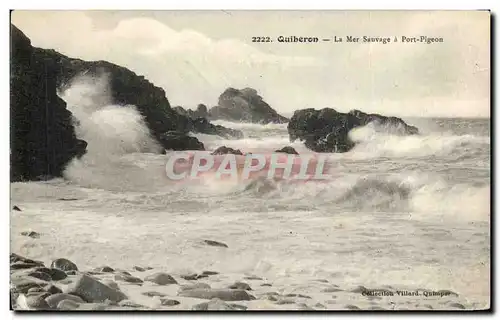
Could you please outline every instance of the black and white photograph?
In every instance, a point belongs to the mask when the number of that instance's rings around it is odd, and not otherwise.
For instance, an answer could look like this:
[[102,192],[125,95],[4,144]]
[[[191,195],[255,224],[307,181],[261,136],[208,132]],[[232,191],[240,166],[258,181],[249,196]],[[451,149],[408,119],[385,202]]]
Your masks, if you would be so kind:
[[492,307],[491,292],[491,110],[491,46],[492,12],[479,10],[14,10],[10,12],[10,213],[10,309],[16,312],[174,311],[209,312],[296,311],[309,312],[342,311],[487,311]]

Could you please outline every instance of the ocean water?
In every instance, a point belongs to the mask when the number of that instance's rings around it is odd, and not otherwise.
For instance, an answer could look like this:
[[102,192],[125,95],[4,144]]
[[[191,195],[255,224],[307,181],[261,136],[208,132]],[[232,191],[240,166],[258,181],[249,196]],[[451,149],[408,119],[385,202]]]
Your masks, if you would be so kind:
[[[170,183],[165,174],[166,155],[154,154],[158,147],[150,138],[146,127],[135,109],[103,105],[96,107],[96,99],[83,99],[78,91],[63,96],[80,121],[78,135],[89,142],[89,154],[68,165],[64,178],[43,182],[11,183],[12,205],[18,206],[24,211],[11,213],[11,251],[48,262],[54,258],[65,257],[75,262],[83,270],[104,265],[126,269],[141,265],[177,272],[216,270],[222,274],[252,274],[307,291],[314,291],[310,280],[322,278],[343,286],[381,287],[386,286],[452,290],[477,306],[489,306],[490,297],[490,119],[404,119],[420,128],[422,135],[405,137],[384,135],[369,127],[360,128],[350,133],[358,143],[349,153],[329,155],[331,180],[299,184],[261,180],[242,184],[209,179],[202,182]],[[289,143],[286,125],[260,125],[216,121],[225,126],[242,130],[246,138],[238,140],[225,140],[214,136],[196,135],[210,150],[223,145],[234,147],[246,152],[269,152],[290,144],[301,153],[308,152],[301,142]],[[201,243],[205,238],[226,243],[228,248],[209,247]],[[40,239],[25,238],[18,233],[32,229],[42,234]]]

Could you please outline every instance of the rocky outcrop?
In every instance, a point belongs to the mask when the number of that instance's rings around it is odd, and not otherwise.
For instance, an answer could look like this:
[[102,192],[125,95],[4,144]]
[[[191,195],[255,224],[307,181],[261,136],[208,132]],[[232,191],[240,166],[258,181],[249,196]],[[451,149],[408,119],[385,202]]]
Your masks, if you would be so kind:
[[31,46],[31,42],[21,30],[11,24],[11,63],[10,86],[10,114],[11,120],[10,127],[11,147],[10,151],[11,181],[38,180],[43,180],[48,177],[61,176],[66,165],[72,158],[82,156],[86,151],[87,142],[77,139],[72,122],[72,113],[66,109],[66,103],[57,96],[57,63],[51,59],[47,59]]
[[354,142],[349,139],[348,132],[354,128],[373,123],[378,130],[382,130],[391,134],[406,135],[418,134],[418,130],[416,127],[406,124],[402,119],[394,117],[387,117],[377,114],[367,114],[358,110],[353,110],[348,113],[342,113],[330,108],[326,108],[319,110],[310,108],[295,111],[288,125],[288,131],[291,143],[298,139],[304,142],[306,147],[315,152],[347,152],[354,146]]
[[264,101],[262,97],[258,95],[256,90],[251,88],[247,88],[239,90],[234,88],[228,88],[219,97],[218,105],[209,110],[209,119],[214,120],[221,120],[256,123],[264,124],[271,123],[284,123],[289,122],[287,118],[280,115]]
[[199,104],[196,111],[189,109],[185,109],[180,106],[177,106],[173,108],[176,112],[183,116],[187,117],[188,121],[188,130],[194,133],[200,133],[213,135],[217,135],[227,139],[240,139],[244,136],[242,131],[234,129],[227,128],[221,125],[215,125],[209,122],[207,118],[208,114],[207,108],[204,104]]
[[173,109],[180,114],[188,117],[192,119],[203,118],[207,118],[208,116],[208,108],[203,104],[199,104],[196,110],[194,111],[190,109],[184,109],[183,107],[179,106],[174,107]]
[[215,125],[211,123],[205,118],[200,117],[195,119],[190,119],[190,124],[189,128],[191,132],[196,133],[202,133],[206,134],[217,135],[227,139],[241,139],[245,136],[242,131],[235,129],[227,128],[221,125]]

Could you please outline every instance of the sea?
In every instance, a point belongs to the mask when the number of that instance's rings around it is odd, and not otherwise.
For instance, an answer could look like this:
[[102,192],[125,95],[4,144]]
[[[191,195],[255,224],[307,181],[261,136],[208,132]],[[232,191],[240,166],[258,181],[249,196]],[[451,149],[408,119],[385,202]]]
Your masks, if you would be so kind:
[[[386,286],[452,290],[477,307],[490,305],[490,235],[491,148],[490,119],[440,118],[403,118],[407,122],[420,128],[420,134],[412,136],[390,136],[368,126],[355,129],[349,133],[357,145],[348,153],[328,154],[331,179],[297,184],[286,181],[258,180],[239,183],[211,179],[173,183],[166,178],[165,163],[171,152],[158,155],[158,146],[151,138],[143,120],[135,108],[96,104],[96,99],[84,99],[78,90],[63,96],[80,124],[76,133],[89,143],[87,155],[68,164],[64,177],[47,181],[11,183],[11,199],[22,211],[11,211],[11,251],[35,259],[46,261],[61,257],[70,259],[83,270],[105,265],[125,269],[140,265],[180,272],[215,270],[220,273],[254,275],[313,290],[310,278],[326,279],[341,286],[381,287]],[[246,152],[270,152],[290,145],[300,153],[311,153],[301,142],[290,143],[286,124],[257,124],[216,121],[214,123],[244,131],[244,139],[228,140],[215,136],[196,134],[208,151],[224,145]],[[228,248],[215,248],[205,245],[204,239],[225,243]],[[38,239],[21,236],[20,231],[38,231],[42,236]]]

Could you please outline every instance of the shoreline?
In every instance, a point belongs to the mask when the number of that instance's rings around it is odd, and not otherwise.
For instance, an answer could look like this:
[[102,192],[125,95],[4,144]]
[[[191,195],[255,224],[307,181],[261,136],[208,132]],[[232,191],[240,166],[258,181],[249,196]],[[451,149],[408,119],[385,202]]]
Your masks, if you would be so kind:
[[285,286],[278,281],[270,281],[257,275],[228,276],[212,270],[206,270],[191,274],[170,274],[145,266],[135,266],[130,270],[116,270],[108,266],[102,266],[91,270],[79,271],[75,264],[65,259],[56,259],[50,265],[11,253],[11,306],[14,311],[35,310],[159,310],[195,310],[199,311],[222,310],[234,311],[239,310],[308,310],[312,311],[361,310],[475,310],[487,309],[475,304],[468,303],[466,298],[455,292],[446,289],[434,290],[422,288],[396,288],[389,286],[378,288],[369,288],[359,286],[348,288],[332,283],[327,279],[312,279],[316,290],[298,290],[291,285]]

